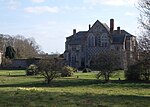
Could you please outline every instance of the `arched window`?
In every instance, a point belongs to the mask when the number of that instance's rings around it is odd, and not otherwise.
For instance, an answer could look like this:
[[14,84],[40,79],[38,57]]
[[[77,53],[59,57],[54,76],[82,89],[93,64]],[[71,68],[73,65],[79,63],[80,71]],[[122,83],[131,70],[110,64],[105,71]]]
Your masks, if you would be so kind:
[[77,57],[75,53],[74,52],[71,56],[71,66],[76,67],[76,63],[77,59],[76,60]]
[[91,33],[88,37],[88,46],[91,47],[95,46],[95,36],[92,34]]
[[102,33],[101,40],[101,47],[108,47],[109,43],[109,39],[107,34],[105,32],[103,35]]

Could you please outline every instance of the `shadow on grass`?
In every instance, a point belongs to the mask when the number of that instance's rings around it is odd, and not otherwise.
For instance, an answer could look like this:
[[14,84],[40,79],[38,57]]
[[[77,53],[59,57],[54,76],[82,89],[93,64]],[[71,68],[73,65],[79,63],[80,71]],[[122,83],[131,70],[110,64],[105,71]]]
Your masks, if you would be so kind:
[[71,107],[69,106],[78,107],[118,107],[149,107],[150,103],[150,97],[139,96],[131,95],[115,95],[99,94],[81,93],[77,93],[59,92],[53,92],[39,91],[41,92],[34,90],[23,90],[19,89],[21,90],[7,92],[5,91],[1,91],[0,96],[0,105],[1,107],[8,106],[17,106],[28,107],[30,106],[35,107],[37,106],[48,107],[46,106],[53,107],[51,106],[56,107]]
[[[112,87],[125,87],[138,88],[142,88],[140,89],[145,88],[143,89],[148,88],[150,88],[150,84],[146,83],[137,82],[135,83],[136,82],[123,81],[113,80],[109,82],[107,82],[95,79],[56,79],[58,80],[54,80],[50,82],[52,83],[48,84],[44,81],[39,80],[39,81],[24,82],[16,84],[0,84],[0,87],[70,87],[68,86],[75,87],[84,86],[88,86],[92,85],[92,87],[98,87],[96,86],[101,87],[107,88]],[[39,79],[42,77],[36,77]]]
[[5,77],[3,76],[8,77],[25,77],[27,75],[0,75],[0,76]]
[[[62,87],[77,86],[83,86],[95,84],[99,84],[99,80],[96,80],[82,79],[71,80],[69,79],[70,80],[67,79],[63,80],[54,80],[50,82],[52,83],[48,84],[44,81],[40,81],[26,82],[15,84],[1,84],[0,87]],[[40,77],[39,78],[40,80]]]

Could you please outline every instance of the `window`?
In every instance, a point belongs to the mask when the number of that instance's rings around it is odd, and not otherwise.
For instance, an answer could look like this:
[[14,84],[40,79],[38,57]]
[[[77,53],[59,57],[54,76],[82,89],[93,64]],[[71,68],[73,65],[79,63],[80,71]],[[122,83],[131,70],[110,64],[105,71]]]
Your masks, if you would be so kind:
[[96,46],[101,46],[101,36],[97,36],[96,39]]
[[105,47],[105,42],[101,42],[101,46],[104,47]]
[[92,34],[91,33],[88,37],[88,46],[91,47],[95,46],[95,36]]
[[116,50],[119,51],[119,46],[116,46]]
[[109,41],[109,39],[106,33],[102,34],[100,41],[101,39],[101,47],[108,47]]

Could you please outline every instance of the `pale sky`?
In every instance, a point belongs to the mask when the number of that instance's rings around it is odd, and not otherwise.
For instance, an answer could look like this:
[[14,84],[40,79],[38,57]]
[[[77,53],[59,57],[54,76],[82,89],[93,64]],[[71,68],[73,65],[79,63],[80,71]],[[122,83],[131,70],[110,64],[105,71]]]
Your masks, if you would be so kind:
[[139,15],[139,13],[136,7],[137,0],[0,0],[0,34],[4,34],[17,35],[19,34],[25,36],[26,38],[33,37],[35,38],[36,42],[40,45],[42,50],[47,53],[56,52],[63,53],[65,49],[65,43],[66,37],[71,36],[74,28],[78,31],[84,31],[88,30],[88,26],[89,24],[93,25],[94,24],[96,20],[98,20],[103,23],[107,23],[108,27],[109,25],[109,21],[112,17],[115,21],[115,30],[117,26],[120,26],[122,30],[123,29],[134,35],[137,35],[138,20],[137,19]]

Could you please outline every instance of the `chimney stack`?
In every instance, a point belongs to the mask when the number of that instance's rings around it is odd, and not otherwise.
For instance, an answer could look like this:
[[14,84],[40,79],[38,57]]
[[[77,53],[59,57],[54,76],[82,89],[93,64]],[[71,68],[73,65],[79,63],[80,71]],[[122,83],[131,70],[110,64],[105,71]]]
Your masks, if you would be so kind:
[[73,29],[73,35],[77,34],[76,33],[76,29]]
[[89,23],[89,31],[91,27],[91,26]]
[[117,33],[120,34],[121,34],[121,32],[120,27],[117,27]]
[[110,19],[110,33],[113,33],[114,29],[114,19]]

